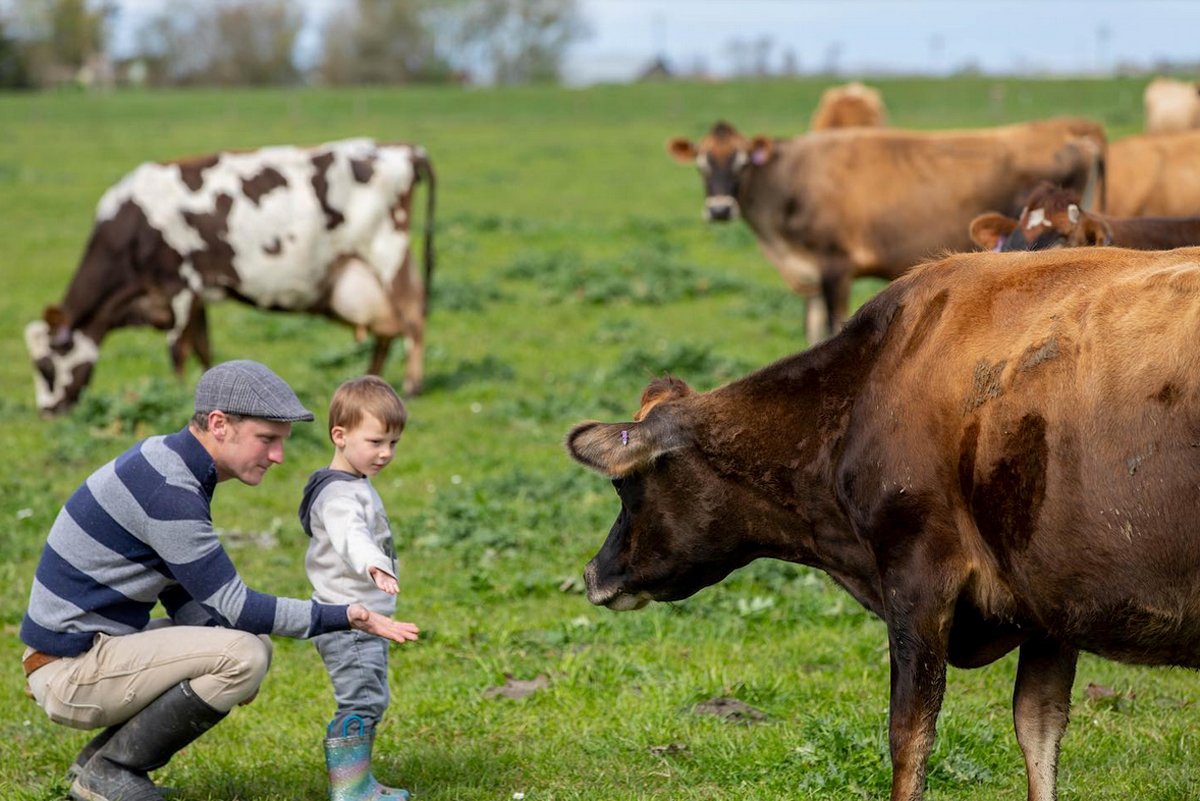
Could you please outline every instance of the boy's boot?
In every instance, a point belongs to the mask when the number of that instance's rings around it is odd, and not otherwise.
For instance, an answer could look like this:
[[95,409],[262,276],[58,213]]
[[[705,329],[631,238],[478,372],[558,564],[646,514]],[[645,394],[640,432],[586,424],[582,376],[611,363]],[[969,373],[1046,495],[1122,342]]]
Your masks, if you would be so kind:
[[70,788],[70,796],[77,801],[163,801],[163,795],[148,777],[149,772],[165,765],[173,755],[211,728],[228,714],[214,709],[197,696],[186,679],[161,695],[119,727],[95,752],[79,772]]
[[[370,765],[374,734],[365,732],[365,724],[359,716],[354,715],[330,725],[330,734],[340,727],[342,736],[329,736],[323,741],[330,784],[330,801],[406,801],[411,796],[406,789],[388,787],[379,783],[372,774]],[[357,734],[348,733],[356,728]]]

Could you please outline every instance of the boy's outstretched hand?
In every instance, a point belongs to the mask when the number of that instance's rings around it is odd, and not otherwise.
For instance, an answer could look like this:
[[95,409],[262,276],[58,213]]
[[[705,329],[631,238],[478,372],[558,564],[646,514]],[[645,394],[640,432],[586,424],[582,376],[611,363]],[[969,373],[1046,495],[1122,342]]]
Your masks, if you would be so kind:
[[398,583],[395,577],[376,567],[371,567],[368,572],[375,585],[381,590],[389,594],[394,595],[398,595]]
[[356,603],[349,605],[347,613],[351,628],[400,643],[418,639],[419,629],[414,623],[398,621],[391,618],[369,610],[361,604]]

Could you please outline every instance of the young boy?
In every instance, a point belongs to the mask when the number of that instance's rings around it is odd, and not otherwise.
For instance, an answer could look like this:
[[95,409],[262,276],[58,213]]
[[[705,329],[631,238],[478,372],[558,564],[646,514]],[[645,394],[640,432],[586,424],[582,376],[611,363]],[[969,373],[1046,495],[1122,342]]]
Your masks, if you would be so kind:
[[[346,381],[334,392],[329,411],[329,435],[336,449],[330,466],[314,472],[308,480],[299,509],[302,525],[311,538],[305,561],[307,574],[314,588],[313,599],[329,603],[345,603],[344,598],[362,602],[368,609],[390,617],[395,611],[398,586],[394,547],[383,503],[369,480],[391,462],[406,421],[406,409],[391,385],[375,375]],[[407,790],[383,786],[371,775],[370,762],[375,728],[389,704],[387,640],[349,630],[313,638],[332,681],[337,710],[328,727],[324,742],[332,801],[396,801],[410,797]]]

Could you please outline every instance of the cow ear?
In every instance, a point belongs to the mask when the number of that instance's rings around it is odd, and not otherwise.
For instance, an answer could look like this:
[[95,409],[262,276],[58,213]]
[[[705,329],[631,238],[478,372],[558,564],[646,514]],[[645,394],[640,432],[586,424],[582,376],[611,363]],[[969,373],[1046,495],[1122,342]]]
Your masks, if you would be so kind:
[[651,381],[641,396],[639,410],[634,416],[634,421],[639,422],[644,419],[651,409],[660,403],[684,397],[692,393],[691,388],[681,379],[670,376],[664,376]]
[[694,144],[688,139],[684,137],[676,137],[669,140],[666,145],[667,152],[677,161],[684,164],[692,164],[698,155],[698,151]]
[[1083,217],[1079,225],[1077,225],[1071,239],[1085,246],[1104,246],[1111,245],[1113,240],[1111,226],[1105,221],[1088,215]]
[[612,478],[627,476],[646,466],[663,453],[680,446],[682,439],[674,422],[658,418],[653,423],[641,422],[617,423],[584,422],[572,429],[567,436],[566,445],[571,456],[584,465]]
[[997,250],[1012,231],[1016,228],[1018,220],[1006,216],[997,212],[989,212],[976,217],[970,222],[969,229],[970,237],[977,245],[986,250]]
[[772,157],[774,150],[774,139],[763,135],[758,135],[752,138],[749,151],[750,159],[751,163],[758,166],[765,164]]

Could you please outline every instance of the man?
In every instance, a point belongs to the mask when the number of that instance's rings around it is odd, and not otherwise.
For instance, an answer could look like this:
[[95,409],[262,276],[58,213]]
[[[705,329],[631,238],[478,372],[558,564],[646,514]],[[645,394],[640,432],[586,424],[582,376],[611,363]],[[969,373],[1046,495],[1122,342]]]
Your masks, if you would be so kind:
[[[195,392],[195,416],[181,432],[144,440],[92,474],[67,501],[52,527],[35,576],[20,635],[27,647],[22,659],[31,695],[53,721],[78,729],[108,727],[85,746],[72,767],[71,797],[80,801],[162,801],[162,795],[147,775],[226,716],[234,706],[253,699],[271,661],[270,634],[302,638],[353,628],[398,642],[417,639],[417,627],[368,610],[362,604],[334,605],[268,595],[251,590],[241,580],[212,527],[210,504],[217,483],[232,478],[256,486],[272,464],[282,463],[284,442],[294,422],[315,419],[282,379],[262,364],[242,359],[217,365],[202,376]],[[169,619],[149,619],[156,602],[163,604]]]

